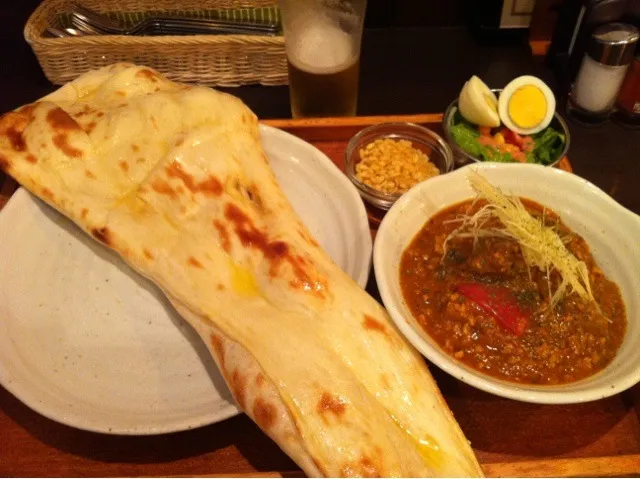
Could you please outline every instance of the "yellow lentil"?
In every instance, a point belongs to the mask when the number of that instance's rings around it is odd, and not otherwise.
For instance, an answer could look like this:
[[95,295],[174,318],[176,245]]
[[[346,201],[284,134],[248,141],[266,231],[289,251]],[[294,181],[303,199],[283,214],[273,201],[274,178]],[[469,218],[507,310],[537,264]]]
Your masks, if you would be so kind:
[[415,148],[410,141],[385,138],[373,141],[359,150],[361,161],[355,167],[357,179],[368,186],[388,194],[405,192],[416,184],[428,178],[438,175],[440,172],[425,153]]

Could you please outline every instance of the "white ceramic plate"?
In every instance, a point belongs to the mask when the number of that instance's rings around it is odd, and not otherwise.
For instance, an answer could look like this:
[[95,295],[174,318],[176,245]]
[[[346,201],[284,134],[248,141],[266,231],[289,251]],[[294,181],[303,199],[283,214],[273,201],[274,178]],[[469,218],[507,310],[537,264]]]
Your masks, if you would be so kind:
[[[15,193],[0,215],[0,383],[31,408],[54,420],[83,429],[116,434],[152,434],[183,430],[216,422],[237,414],[238,409],[208,352],[194,331],[177,315],[161,293],[148,281],[133,273],[117,255],[99,245],[57,212],[22,189]],[[369,274],[371,254],[371,240],[365,208],[355,188],[327,157],[310,144],[277,129],[261,126],[263,146],[282,188],[313,235],[339,265],[364,287]]]
[[[485,391],[509,398],[536,403],[575,403],[595,400],[616,394],[628,388],[640,380],[640,245],[640,217],[622,207],[597,187],[578,176],[556,169],[537,165],[483,163],[463,168],[451,173],[425,181],[412,189],[400,198],[385,217],[378,230],[374,250],[375,274],[381,297],[392,318],[409,341],[431,361],[445,371],[463,381]],[[555,386],[526,386],[504,381],[485,375],[455,360],[440,348],[414,320],[405,302],[400,288],[398,266],[403,252],[417,233],[435,212],[458,202],[475,196],[466,179],[471,169],[477,170],[493,184],[508,192],[530,198],[555,210],[567,225],[586,240],[597,262],[607,276],[618,284],[626,306],[628,325],[624,341],[612,363],[602,371],[589,378],[571,384]]]

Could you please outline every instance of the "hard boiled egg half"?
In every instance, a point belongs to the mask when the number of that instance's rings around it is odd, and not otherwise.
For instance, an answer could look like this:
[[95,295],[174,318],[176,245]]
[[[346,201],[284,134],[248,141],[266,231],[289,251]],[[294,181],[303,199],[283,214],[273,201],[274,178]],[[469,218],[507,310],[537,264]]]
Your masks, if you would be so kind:
[[536,133],[547,127],[553,119],[556,105],[555,97],[549,87],[539,78],[532,76],[521,76],[511,81],[503,90],[498,99],[498,108],[499,116],[504,125],[511,130],[522,135],[528,135]]
[[458,105],[460,114],[468,121],[479,126],[494,127],[500,126],[500,119],[498,113],[498,101],[495,95],[481,79],[474,75],[463,87],[459,96]]

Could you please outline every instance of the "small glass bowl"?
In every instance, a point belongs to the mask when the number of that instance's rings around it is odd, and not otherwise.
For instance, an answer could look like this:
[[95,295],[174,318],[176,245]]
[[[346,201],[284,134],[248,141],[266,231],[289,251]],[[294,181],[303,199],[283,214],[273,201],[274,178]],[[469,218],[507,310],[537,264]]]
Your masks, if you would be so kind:
[[450,171],[454,168],[453,153],[450,147],[441,136],[430,130],[416,124],[404,122],[389,122],[375,125],[365,128],[352,137],[347,146],[345,154],[345,174],[356,187],[362,198],[371,205],[387,211],[403,193],[388,194],[367,185],[357,179],[355,167],[361,161],[360,150],[373,141],[386,138],[397,140],[407,140],[411,142],[413,147],[425,153],[429,159],[439,170],[441,175]]

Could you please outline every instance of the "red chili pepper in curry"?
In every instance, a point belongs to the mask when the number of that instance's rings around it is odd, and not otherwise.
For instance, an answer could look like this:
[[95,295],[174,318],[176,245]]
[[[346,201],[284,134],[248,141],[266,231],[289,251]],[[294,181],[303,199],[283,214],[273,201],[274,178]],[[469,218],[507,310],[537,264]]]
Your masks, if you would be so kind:
[[475,283],[461,283],[455,288],[457,292],[463,295],[475,303],[483,310],[490,314],[506,329],[517,336],[521,336],[524,332],[527,326],[530,317],[521,310],[514,295],[508,288],[497,286],[492,286]]

